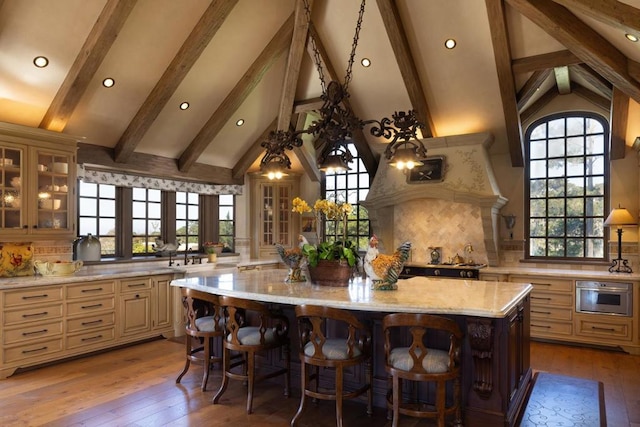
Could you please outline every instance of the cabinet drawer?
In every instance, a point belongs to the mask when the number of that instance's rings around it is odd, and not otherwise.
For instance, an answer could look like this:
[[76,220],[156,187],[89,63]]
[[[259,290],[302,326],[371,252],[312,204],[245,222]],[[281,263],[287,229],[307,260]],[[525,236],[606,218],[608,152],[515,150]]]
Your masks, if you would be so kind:
[[531,319],[530,325],[531,331],[531,335],[535,337],[538,336],[549,336],[553,335],[572,336],[573,324],[569,322],[558,322],[548,321],[536,319]]
[[551,306],[560,307],[565,307],[570,310],[574,304],[574,298],[572,294],[556,294],[544,292],[538,292],[534,290],[531,294],[531,307],[547,307]]
[[50,354],[61,352],[63,348],[63,340],[61,336],[60,338],[16,347],[12,348],[6,348],[2,351],[4,356],[3,360],[5,364],[24,361],[28,359],[37,358],[41,358]]
[[3,306],[6,308],[23,305],[27,305],[45,303],[55,301],[61,301],[63,298],[63,290],[62,286],[51,286],[51,287],[31,289],[26,289],[11,291],[5,291],[4,296],[4,301]]
[[571,321],[573,316],[573,311],[570,307],[568,308],[563,308],[547,306],[539,305],[531,306],[530,310],[532,322],[534,319],[547,320],[552,320]]
[[610,316],[606,316],[606,318],[591,316],[576,316],[576,335],[604,338],[609,338],[617,340],[632,340],[632,318],[621,318]]
[[120,280],[120,292],[123,293],[131,292],[135,292],[143,290],[151,289],[151,281],[149,277],[139,277],[141,278],[126,279]]
[[85,317],[72,319],[68,319],[66,324],[67,326],[66,330],[68,333],[78,332],[115,325],[115,313],[113,312],[104,313]]
[[73,299],[97,296],[113,294],[115,289],[115,281],[106,281],[102,282],[88,283],[76,285],[69,285],[66,289],[66,295],[67,299]]
[[8,310],[4,312],[4,326],[16,325],[34,321],[41,322],[48,320],[62,317],[63,311],[62,303],[33,307],[31,308],[27,307],[15,310]]
[[70,336],[67,337],[67,342],[66,349],[72,349],[82,347],[86,347],[115,340],[115,326],[110,328],[99,330],[90,331],[76,335]]
[[89,300],[77,301],[67,303],[67,315],[70,316],[81,314],[88,313],[105,310],[113,310],[115,306],[115,298],[111,296],[107,297],[93,299]]
[[25,327],[14,329],[4,329],[3,344],[6,345],[14,344],[26,341],[30,343],[34,341],[61,335],[63,330],[61,320],[53,322],[41,323]]
[[574,288],[574,284],[573,280],[554,279],[541,277],[527,276],[510,276],[510,282],[529,283],[533,285],[534,291],[553,292],[561,292],[572,293]]

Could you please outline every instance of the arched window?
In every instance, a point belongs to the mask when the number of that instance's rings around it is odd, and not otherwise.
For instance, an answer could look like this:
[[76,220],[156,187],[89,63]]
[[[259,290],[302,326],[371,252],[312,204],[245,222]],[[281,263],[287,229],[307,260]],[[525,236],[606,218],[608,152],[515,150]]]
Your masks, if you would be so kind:
[[609,210],[608,201],[609,179],[609,127],[606,119],[596,114],[587,112],[572,112],[548,116],[538,120],[528,127],[525,140],[525,212],[528,219],[525,225],[526,247],[526,258],[552,260],[550,259],[603,260],[608,254],[603,223]]

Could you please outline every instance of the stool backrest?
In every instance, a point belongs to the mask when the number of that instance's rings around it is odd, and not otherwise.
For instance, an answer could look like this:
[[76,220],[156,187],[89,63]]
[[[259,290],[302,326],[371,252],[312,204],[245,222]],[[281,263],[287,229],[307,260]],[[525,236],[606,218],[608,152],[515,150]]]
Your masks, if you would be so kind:
[[392,335],[396,335],[408,328],[411,342],[401,347],[409,347],[409,354],[413,361],[411,372],[418,374],[428,374],[423,366],[423,360],[429,352],[428,347],[432,348],[437,344],[434,342],[427,344],[426,340],[430,332],[435,335],[444,334],[448,335],[448,344],[449,365],[450,371],[459,367],[462,333],[456,322],[446,317],[415,313],[397,313],[388,315],[383,318],[382,326],[385,342],[385,360],[389,361],[392,348],[399,346],[394,344]]
[[346,331],[345,336],[333,336],[330,338],[345,338],[347,346],[348,357],[352,359],[356,346],[361,352],[369,353],[371,345],[371,334],[369,328],[361,322],[349,311],[324,306],[306,305],[299,305],[295,309],[300,336],[300,351],[304,353],[304,347],[308,342],[312,342],[314,347],[314,353],[312,357],[320,359],[327,359],[323,352],[323,347],[328,338],[327,335],[327,319],[335,322],[331,331]]
[[187,330],[195,332],[199,332],[196,320],[206,316],[212,316],[214,320],[215,330],[222,332],[224,328],[221,314],[219,296],[196,290],[187,288],[181,288],[183,300],[183,304],[186,310]]
[[227,296],[219,296],[220,305],[225,308],[226,314],[225,318],[226,322],[226,333],[230,335],[227,339],[228,342],[236,345],[242,345],[237,335],[240,328],[247,326],[253,326],[258,327],[261,336],[260,339],[261,344],[265,344],[267,330],[273,330],[275,338],[281,341],[287,340],[288,336],[289,323],[287,318],[278,311],[272,309],[267,305],[260,302]]

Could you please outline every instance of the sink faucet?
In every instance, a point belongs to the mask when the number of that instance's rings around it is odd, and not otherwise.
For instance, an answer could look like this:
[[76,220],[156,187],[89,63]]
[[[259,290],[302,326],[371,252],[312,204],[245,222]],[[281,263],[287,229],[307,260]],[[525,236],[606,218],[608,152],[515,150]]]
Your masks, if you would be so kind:
[[189,263],[188,255],[192,252],[192,249],[190,248],[187,250],[186,248],[184,255],[184,265],[188,265]]
[[172,259],[172,253],[173,252],[169,251],[169,267],[171,267],[174,263],[174,261]]

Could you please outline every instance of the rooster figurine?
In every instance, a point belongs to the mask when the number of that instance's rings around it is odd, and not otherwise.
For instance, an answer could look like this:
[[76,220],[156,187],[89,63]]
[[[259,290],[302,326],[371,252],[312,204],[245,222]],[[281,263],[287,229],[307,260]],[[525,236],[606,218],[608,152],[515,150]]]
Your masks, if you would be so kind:
[[286,249],[280,244],[276,244],[277,251],[283,263],[289,267],[289,271],[286,282],[302,282],[306,281],[306,277],[301,273],[306,259],[302,253],[302,246],[309,241],[304,236],[300,235],[299,238],[299,246],[290,249]]
[[397,281],[404,265],[409,256],[411,246],[411,242],[404,242],[399,246],[393,255],[380,254],[378,248],[378,240],[377,236],[373,235],[370,240],[369,247],[364,258],[364,269],[369,278],[372,280],[372,289],[383,290],[393,290],[397,289]]

